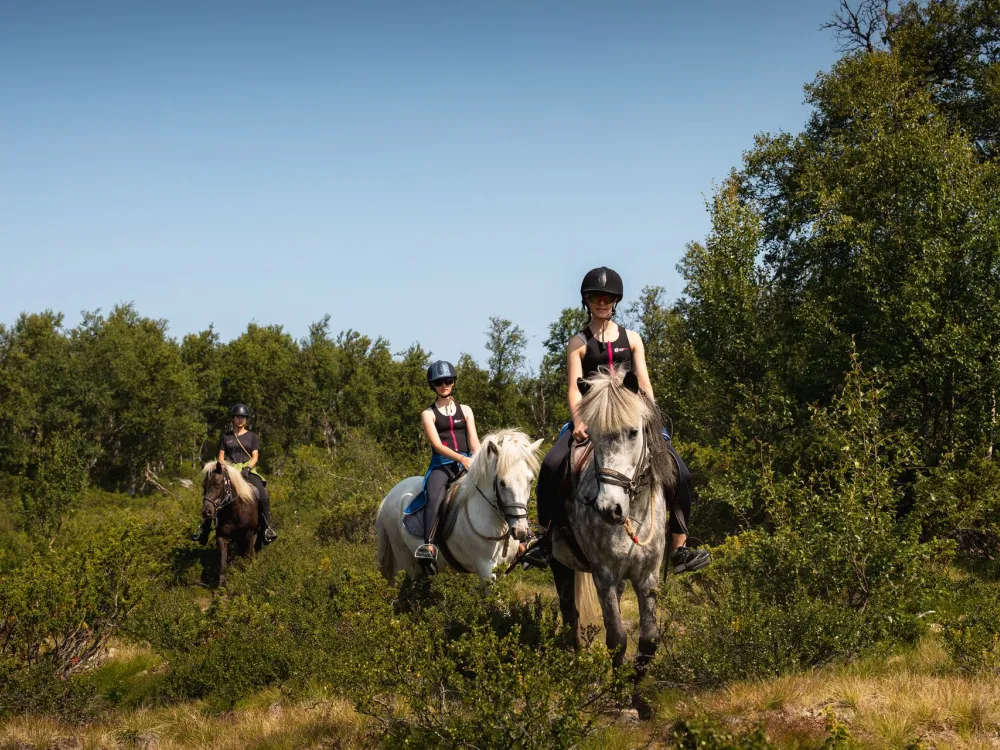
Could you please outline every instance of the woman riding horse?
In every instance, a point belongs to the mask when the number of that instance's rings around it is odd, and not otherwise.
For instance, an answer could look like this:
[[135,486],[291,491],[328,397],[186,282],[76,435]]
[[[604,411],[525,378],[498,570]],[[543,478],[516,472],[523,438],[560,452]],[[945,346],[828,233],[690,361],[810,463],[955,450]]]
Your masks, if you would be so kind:
[[[240,470],[243,476],[257,490],[258,502],[259,527],[263,532],[264,545],[277,540],[277,535],[270,526],[269,497],[263,478],[256,469],[259,458],[259,441],[257,435],[246,427],[250,413],[248,407],[241,403],[236,403],[230,410],[232,425],[232,431],[222,433],[219,444],[218,459],[219,464],[229,464]],[[207,543],[212,524],[212,518],[204,520],[199,531],[192,539],[203,544]]]
[[447,487],[469,468],[472,454],[479,450],[480,445],[476,429],[474,415],[470,407],[458,404],[452,395],[457,379],[457,373],[453,365],[446,361],[436,361],[427,369],[427,381],[437,396],[434,403],[422,412],[422,421],[426,436],[432,448],[432,455],[426,478],[424,516],[425,542],[415,550],[414,556],[430,571],[436,569],[438,549],[433,543],[438,515],[445,496]]
[[[583,397],[578,381],[593,376],[601,368],[634,373],[644,394],[652,401],[654,397],[646,366],[643,342],[639,334],[616,324],[612,319],[623,296],[623,283],[620,275],[610,268],[600,267],[587,272],[581,285],[582,304],[591,317],[587,326],[568,343],[568,398],[572,421],[565,427],[542,463],[536,490],[539,523],[548,529],[552,523],[563,524],[565,520],[558,495],[572,441],[582,442],[588,439],[587,426],[580,418],[578,407]],[[690,471],[674,450],[665,431],[663,435],[677,465],[678,477],[675,507],[670,515],[670,564],[674,573],[699,570],[710,563],[708,550],[693,549],[686,546],[692,497]],[[551,533],[546,533],[525,555],[524,562],[543,568],[548,562],[551,551]]]

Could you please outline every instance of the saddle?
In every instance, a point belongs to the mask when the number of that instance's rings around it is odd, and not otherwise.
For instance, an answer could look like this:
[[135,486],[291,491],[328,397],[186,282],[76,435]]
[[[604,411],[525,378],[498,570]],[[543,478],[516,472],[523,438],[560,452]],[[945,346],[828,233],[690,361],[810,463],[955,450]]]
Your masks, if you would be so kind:
[[[444,502],[441,506],[437,519],[438,526],[434,542],[440,548],[444,551],[444,544],[454,528],[458,515],[454,500],[465,474],[447,486]],[[404,510],[403,524],[406,531],[410,534],[421,539],[426,538],[424,519],[424,515],[421,511],[426,503],[425,493],[422,489]]]

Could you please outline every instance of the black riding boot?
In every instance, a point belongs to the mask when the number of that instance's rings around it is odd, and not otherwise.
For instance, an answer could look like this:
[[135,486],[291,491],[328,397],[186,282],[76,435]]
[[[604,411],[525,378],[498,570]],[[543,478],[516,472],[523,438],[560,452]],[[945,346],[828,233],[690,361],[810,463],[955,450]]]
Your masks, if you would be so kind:
[[520,560],[524,569],[531,567],[546,568],[551,560],[552,547],[551,531],[548,529],[530,545]]
[[262,531],[264,544],[269,544],[278,538],[277,533],[270,527],[270,517],[269,496],[266,491],[258,498],[259,526]]
[[191,538],[192,540],[201,544],[207,544],[212,528],[213,519],[209,518],[202,521],[200,528]]

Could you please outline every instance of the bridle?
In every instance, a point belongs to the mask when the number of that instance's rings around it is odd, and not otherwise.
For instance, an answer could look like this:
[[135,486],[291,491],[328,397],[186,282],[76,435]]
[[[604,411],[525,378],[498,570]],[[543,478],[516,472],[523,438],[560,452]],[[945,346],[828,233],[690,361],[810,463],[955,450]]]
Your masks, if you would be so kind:
[[[469,517],[469,522],[473,532],[482,539],[492,541],[503,541],[503,555],[507,554],[509,542],[512,537],[514,525],[517,521],[528,517],[527,506],[514,503],[502,503],[499,485],[499,476],[495,475],[493,481],[494,498],[492,501],[476,483],[475,488],[487,503],[504,521],[506,528],[505,532],[498,536],[485,535],[476,530]],[[465,511],[468,517],[468,502],[465,502]]]
[[[641,453],[635,469],[631,477],[612,469],[600,467],[595,449],[593,460],[597,479],[599,484],[609,484],[622,487],[628,496],[630,503],[634,500],[636,496],[649,479],[651,472],[651,464],[646,433],[645,429],[639,430],[643,440]],[[593,507],[596,503],[596,495],[591,499],[583,499],[584,504]]]
[[232,503],[235,499],[231,481],[227,472],[224,470],[222,471],[224,492],[218,501],[210,499],[207,495],[203,495],[203,503],[208,502],[212,504],[215,515],[225,506]]

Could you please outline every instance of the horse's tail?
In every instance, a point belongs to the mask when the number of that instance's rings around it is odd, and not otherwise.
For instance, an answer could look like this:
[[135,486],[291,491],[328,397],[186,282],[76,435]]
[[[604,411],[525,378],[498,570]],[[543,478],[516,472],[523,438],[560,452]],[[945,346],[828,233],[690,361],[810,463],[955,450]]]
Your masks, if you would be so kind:
[[377,554],[378,563],[380,571],[387,581],[393,582],[396,572],[396,563],[391,543],[385,521],[385,501],[384,499],[376,518]]
[[601,627],[603,623],[603,614],[598,599],[595,585],[591,574],[577,571],[574,577],[574,590],[575,602],[578,613],[578,629],[582,634],[592,627]]

